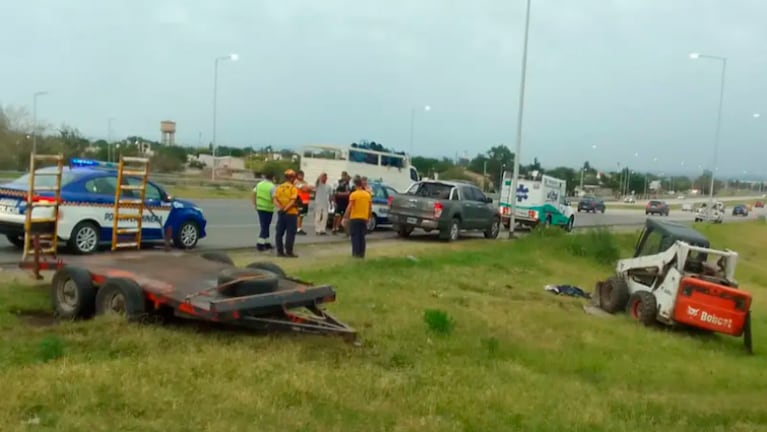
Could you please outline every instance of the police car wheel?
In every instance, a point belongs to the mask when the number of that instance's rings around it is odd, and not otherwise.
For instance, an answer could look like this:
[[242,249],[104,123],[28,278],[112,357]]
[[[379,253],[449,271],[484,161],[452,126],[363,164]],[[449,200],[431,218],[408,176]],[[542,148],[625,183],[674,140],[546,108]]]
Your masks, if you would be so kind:
[[376,230],[377,226],[377,217],[375,213],[373,213],[369,219],[367,223],[367,230],[368,232],[372,232]]
[[18,248],[23,248],[24,246],[24,236],[12,235],[10,234],[6,236],[9,242],[14,246]]
[[176,247],[180,249],[190,249],[195,247],[199,239],[199,229],[196,223],[189,221],[182,224],[174,236],[173,240]]
[[68,244],[69,248],[75,253],[80,254],[90,254],[96,252],[100,243],[99,229],[97,225],[91,222],[84,221],[77,224],[71,234]]

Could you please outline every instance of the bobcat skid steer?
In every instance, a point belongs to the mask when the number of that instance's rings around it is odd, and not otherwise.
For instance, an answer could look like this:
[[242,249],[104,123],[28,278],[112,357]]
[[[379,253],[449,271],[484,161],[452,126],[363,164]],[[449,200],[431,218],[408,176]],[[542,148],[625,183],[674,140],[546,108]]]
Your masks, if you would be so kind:
[[625,310],[631,317],[647,326],[662,325],[692,327],[706,331],[722,333],[743,338],[747,352],[752,353],[750,310],[752,298],[749,293],[739,289],[734,276],[738,255],[735,251],[711,249],[709,241],[699,232],[687,226],[665,220],[647,219],[645,226],[636,244],[634,257],[617,261],[616,274],[604,281],[598,282],[592,300],[594,305],[611,314]]

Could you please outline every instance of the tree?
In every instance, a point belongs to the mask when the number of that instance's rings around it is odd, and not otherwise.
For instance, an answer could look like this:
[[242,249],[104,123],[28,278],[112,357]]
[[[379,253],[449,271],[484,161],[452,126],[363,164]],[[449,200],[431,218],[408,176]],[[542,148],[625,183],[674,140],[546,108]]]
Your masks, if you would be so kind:
[[486,173],[494,183],[500,180],[503,170],[511,170],[513,165],[514,156],[510,149],[504,145],[499,145],[493,147],[484,154],[479,154],[469,162],[467,169],[476,173],[484,173],[486,168]]

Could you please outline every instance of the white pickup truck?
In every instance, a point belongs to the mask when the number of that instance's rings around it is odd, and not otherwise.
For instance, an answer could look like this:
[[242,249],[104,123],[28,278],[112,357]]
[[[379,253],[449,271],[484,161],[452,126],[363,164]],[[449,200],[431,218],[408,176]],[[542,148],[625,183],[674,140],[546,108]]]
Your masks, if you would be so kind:
[[709,208],[708,203],[704,203],[696,210],[695,217],[695,222],[701,222],[722,223],[724,218],[725,207],[724,202],[718,201],[713,203],[713,207]]

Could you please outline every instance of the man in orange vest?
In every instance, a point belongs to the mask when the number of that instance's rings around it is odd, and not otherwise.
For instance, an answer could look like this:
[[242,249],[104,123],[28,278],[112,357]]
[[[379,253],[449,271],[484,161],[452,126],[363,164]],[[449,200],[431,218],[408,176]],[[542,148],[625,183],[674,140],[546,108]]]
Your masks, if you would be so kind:
[[303,223],[304,217],[308,214],[310,198],[310,194],[313,187],[304,180],[304,172],[300,170],[296,172],[296,176],[294,184],[298,191],[299,202],[297,204],[300,206],[297,224],[297,230],[296,234],[301,235],[306,235],[306,233],[303,229]]

